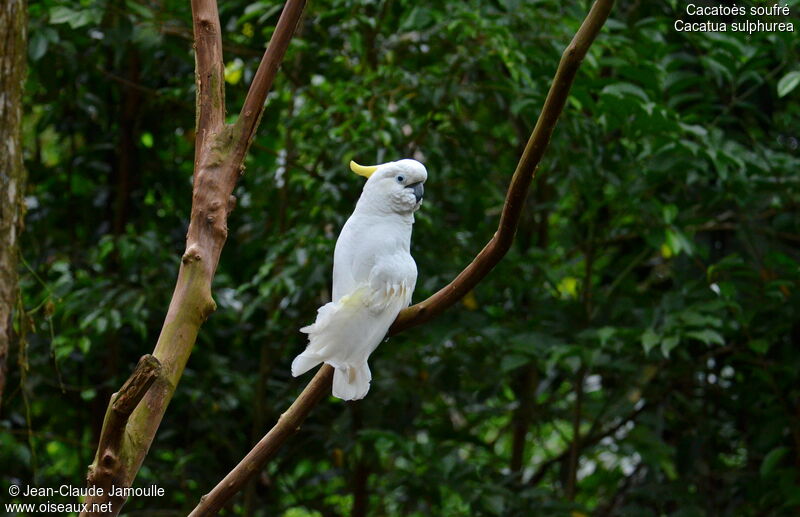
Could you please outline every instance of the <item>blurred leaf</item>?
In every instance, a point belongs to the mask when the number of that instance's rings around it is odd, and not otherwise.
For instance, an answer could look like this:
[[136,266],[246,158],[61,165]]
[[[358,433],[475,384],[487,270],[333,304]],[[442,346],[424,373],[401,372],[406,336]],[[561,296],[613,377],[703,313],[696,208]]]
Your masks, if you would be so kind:
[[783,97],[787,95],[793,91],[800,83],[800,71],[792,71],[785,75],[778,83],[777,88],[778,96]]
[[762,477],[767,477],[774,472],[776,467],[781,460],[789,451],[789,447],[778,447],[771,450],[764,458],[760,467],[759,471]]
[[772,344],[768,340],[764,339],[756,339],[748,342],[748,345],[752,350],[761,355],[766,354]]
[[29,56],[31,60],[36,61],[40,59],[47,52],[48,42],[46,36],[40,32],[32,33],[29,42]]
[[707,345],[713,344],[724,345],[725,341],[723,337],[716,331],[711,329],[705,329],[700,331],[690,331],[685,334],[689,337],[692,337],[702,342]]
[[660,336],[653,331],[654,330],[649,328],[642,334],[641,341],[642,345],[646,354],[649,353],[652,348],[658,344],[660,340]]
[[665,357],[669,358],[671,351],[677,346],[681,339],[677,336],[670,336],[661,340],[661,351]]
[[606,94],[613,95],[618,97],[633,96],[638,98],[644,102],[649,102],[649,99],[646,93],[640,87],[630,83],[616,83],[604,87],[600,94]]

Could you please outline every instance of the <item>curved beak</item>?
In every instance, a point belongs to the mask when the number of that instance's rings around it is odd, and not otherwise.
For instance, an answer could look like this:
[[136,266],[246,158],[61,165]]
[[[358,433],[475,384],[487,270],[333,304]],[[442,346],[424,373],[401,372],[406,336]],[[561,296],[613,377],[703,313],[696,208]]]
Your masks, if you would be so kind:
[[421,181],[410,185],[405,188],[413,189],[412,190],[415,196],[417,204],[423,198],[424,192],[424,187]]

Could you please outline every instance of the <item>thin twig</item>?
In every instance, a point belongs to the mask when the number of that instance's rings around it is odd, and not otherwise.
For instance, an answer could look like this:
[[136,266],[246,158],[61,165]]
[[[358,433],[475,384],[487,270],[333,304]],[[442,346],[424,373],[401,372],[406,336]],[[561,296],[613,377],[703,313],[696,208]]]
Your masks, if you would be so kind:
[[[614,434],[624,426],[630,422],[635,421],[638,416],[643,413],[645,409],[649,409],[654,404],[650,403],[646,403],[616,424],[605,430],[580,440],[578,444],[579,450],[584,450],[589,447],[594,446],[605,438]],[[528,486],[536,486],[544,477],[551,467],[566,460],[570,455],[572,451],[572,445],[564,450],[564,451],[540,464],[539,468],[533,475],[528,482]]]
[[568,500],[574,501],[577,487],[577,478],[578,462],[581,449],[580,445],[582,440],[580,429],[582,418],[583,388],[585,375],[585,371],[582,367],[577,375],[576,386],[576,399],[573,411],[572,432],[572,440],[569,448],[566,496]]

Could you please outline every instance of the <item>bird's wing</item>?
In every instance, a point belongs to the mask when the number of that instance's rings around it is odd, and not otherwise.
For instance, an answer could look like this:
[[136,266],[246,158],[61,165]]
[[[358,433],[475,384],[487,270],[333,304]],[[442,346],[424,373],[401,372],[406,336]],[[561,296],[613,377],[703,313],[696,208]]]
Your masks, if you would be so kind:
[[371,269],[368,281],[360,284],[337,301],[329,303],[319,309],[315,323],[300,330],[310,335],[309,349],[317,353],[337,355],[341,346],[350,350],[354,341],[363,343],[368,355],[380,341],[398,313],[410,303],[416,280],[416,266],[410,255],[383,259]]
[[417,272],[416,266],[409,254],[399,254],[388,259],[379,261],[371,270],[368,283],[368,296],[364,301],[372,313],[380,313],[390,308],[398,312],[410,303],[416,282]]
[[355,213],[347,219],[336,242],[334,253],[334,260],[332,286],[333,287],[332,298],[334,302],[354,292],[368,282],[370,272],[374,265],[375,257],[386,248],[382,235],[369,231],[370,222]]

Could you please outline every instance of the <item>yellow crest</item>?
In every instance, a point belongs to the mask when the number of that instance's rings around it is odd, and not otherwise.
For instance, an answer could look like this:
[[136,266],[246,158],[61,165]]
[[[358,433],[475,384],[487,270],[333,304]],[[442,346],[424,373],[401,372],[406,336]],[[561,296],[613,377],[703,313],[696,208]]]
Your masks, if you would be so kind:
[[368,178],[377,170],[378,166],[363,166],[358,164],[354,161],[351,160],[349,165],[352,171],[357,174],[366,178]]

